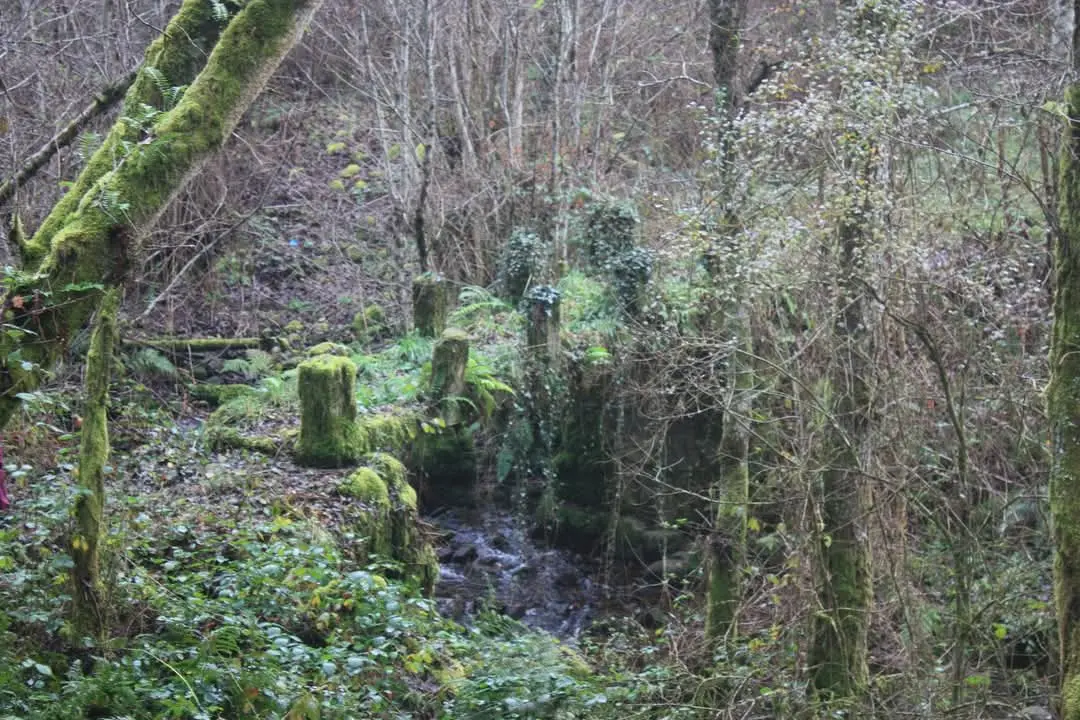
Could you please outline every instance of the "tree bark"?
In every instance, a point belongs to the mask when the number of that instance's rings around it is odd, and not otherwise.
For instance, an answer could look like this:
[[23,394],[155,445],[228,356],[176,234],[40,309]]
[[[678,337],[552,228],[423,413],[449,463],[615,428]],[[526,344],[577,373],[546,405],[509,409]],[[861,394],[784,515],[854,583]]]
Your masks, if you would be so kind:
[[[749,496],[749,445],[750,395],[754,385],[748,316],[745,308],[734,306],[742,302],[737,290],[734,302],[718,310],[724,335],[732,340],[726,375],[729,394],[724,412],[710,421],[722,423],[720,444],[712,493],[716,506],[706,565],[708,583],[706,615],[706,636],[713,642],[727,635],[734,629],[742,588],[741,576],[746,557],[747,511]],[[721,214],[718,243],[710,251],[731,258],[728,269],[739,262],[734,236],[737,224],[734,220],[731,136],[737,106],[734,95],[740,30],[746,10],[746,0],[709,0],[710,40],[716,89],[716,109],[720,119],[720,143],[719,206]],[[731,271],[713,279],[727,283],[739,275]]]
[[1050,474],[1050,504],[1055,552],[1054,563],[1055,597],[1059,631],[1061,690],[1059,717],[1063,720],[1080,720],[1080,82],[1076,79],[1080,64],[1080,25],[1074,17],[1071,54],[1073,79],[1066,92],[1066,104],[1069,119],[1065,128],[1060,163],[1060,231],[1054,237],[1054,318],[1049,361],[1051,374],[1046,393],[1052,445],[1052,462]]
[[857,212],[844,219],[838,231],[839,245],[840,306],[835,327],[837,363],[829,382],[836,400],[830,430],[824,444],[828,448],[820,483],[820,521],[822,529],[819,553],[817,592],[819,607],[814,619],[812,642],[808,657],[814,691],[824,700],[856,700],[863,695],[869,684],[868,651],[869,614],[873,597],[869,537],[865,527],[871,503],[868,483],[861,471],[859,445],[868,425],[869,405],[865,346],[867,342],[861,293],[858,283],[859,258],[866,240]]
[[85,402],[80,446],[79,483],[82,490],[75,503],[76,528],[71,541],[72,567],[72,623],[80,637],[89,635],[99,640],[104,639],[108,630],[107,605],[100,570],[100,547],[105,531],[104,517],[105,501],[104,473],[109,454],[107,418],[108,394],[111,375],[113,349],[117,333],[118,289],[106,292],[97,315],[87,358],[85,381]]
[[[211,4],[202,0],[186,0],[161,36],[148,47],[142,67],[124,97],[124,112],[132,116],[137,115],[143,105],[163,109],[165,101],[152,74],[145,69],[151,67],[171,86],[187,86],[194,80],[220,36],[222,25],[214,16]],[[121,159],[123,144],[140,142],[138,130],[125,122],[117,122],[112,127],[99,148],[91,157],[71,188],[55,206],[34,235],[21,250],[24,269],[34,269],[49,251],[52,239],[74,214],[83,198],[104,175],[113,170]]]
[[[104,149],[112,157],[95,155],[72,191],[58,205],[32,241],[34,255],[43,255],[35,274],[16,277],[0,303],[8,330],[0,340],[0,428],[5,424],[18,404],[17,394],[34,389],[66,348],[70,337],[85,324],[98,304],[100,286],[119,285],[127,275],[128,246],[154,224],[169,203],[208,158],[223,146],[243,114],[302,31],[322,0],[252,0],[229,22],[204,67],[176,105],[139,129],[139,138],[130,138],[123,132],[111,132]],[[143,72],[128,93],[127,108],[145,97],[149,80]],[[201,17],[207,2],[188,0],[181,8],[179,17]],[[150,50],[163,45],[161,39]]]

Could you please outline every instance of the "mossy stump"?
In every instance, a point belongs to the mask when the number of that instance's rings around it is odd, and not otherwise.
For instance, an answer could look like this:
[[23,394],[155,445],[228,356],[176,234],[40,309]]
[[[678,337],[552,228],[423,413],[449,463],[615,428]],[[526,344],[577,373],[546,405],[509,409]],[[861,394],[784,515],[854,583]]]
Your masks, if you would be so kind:
[[408,482],[406,468],[397,458],[385,453],[374,453],[367,456],[366,465],[355,471],[338,486],[338,494],[358,500],[364,504],[366,512],[359,531],[366,539],[364,552],[368,561],[378,556],[395,560],[403,565],[405,576],[418,582],[429,595],[432,591],[438,575],[438,563],[432,546],[420,531],[416,492]]
[[347,358],[325,353],[306,360],[298,366],[298,391],[301,408],[301,425],[295,453],[298,463],[320,467],[340,467],[358,459],[360,449],[357,440],[355,387],[357,371],[355,364]]
[[450,304],[450,286],[442,276],[434,273],[424,273],[414,279],[412,290],[413,320],[415,329],[422,335],[428,337],[437,337],[445,330]]
[[455,424],[461,421],[462,415],[460,404],[454,399],[463,397],[466,389],[465,377],[469,356],[469,339],[467,333],[457,328],[446,328],[433,348],[431,379],[431,391],[433,399],[438,403],[444,419],[448,424]]

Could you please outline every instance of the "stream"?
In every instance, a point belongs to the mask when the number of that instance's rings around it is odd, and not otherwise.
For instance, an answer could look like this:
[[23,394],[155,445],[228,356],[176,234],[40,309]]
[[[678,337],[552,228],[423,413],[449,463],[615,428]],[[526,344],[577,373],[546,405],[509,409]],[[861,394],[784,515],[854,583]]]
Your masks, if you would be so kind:
[[535,629],[541,629],[565,640],[576,640],[592,620],[600,590],[591,578],[594,563],[568,551],[544,547],[531,538],[521,524],[510,513],[487,508],[483,513],[453,509],[440,512],[426,520],[437,526],[444,537],[438,548],[440,575],[435,592],[440,611],[445,615],[467,624],[476,613],[485,608],[500,611]]

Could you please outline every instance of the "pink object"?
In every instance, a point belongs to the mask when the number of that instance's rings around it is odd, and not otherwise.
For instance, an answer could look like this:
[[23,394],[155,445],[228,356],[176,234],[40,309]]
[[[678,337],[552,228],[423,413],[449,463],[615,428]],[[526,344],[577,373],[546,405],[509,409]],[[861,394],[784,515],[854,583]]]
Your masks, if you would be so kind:
[[10,505],[10,500],[6,488],[6,472],[3,467],[3,450],[1,445],[0,447],[0,510],[6,510]]

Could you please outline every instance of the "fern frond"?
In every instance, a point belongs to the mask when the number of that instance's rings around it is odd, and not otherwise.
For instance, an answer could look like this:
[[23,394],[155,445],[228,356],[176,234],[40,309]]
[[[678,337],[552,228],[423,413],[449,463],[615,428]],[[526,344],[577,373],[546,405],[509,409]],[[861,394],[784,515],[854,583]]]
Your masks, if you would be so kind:
[[129,359],[127,363],[129,369],[137,375],[146,378],[152,377],[174,379],[178,376],[178,369],[165,355],[153,348],[142,348]]
[[223,23],[227,21],[229,17],[228,9],[221,0],[210,0],[212,8],[212,13],[215,20]]

